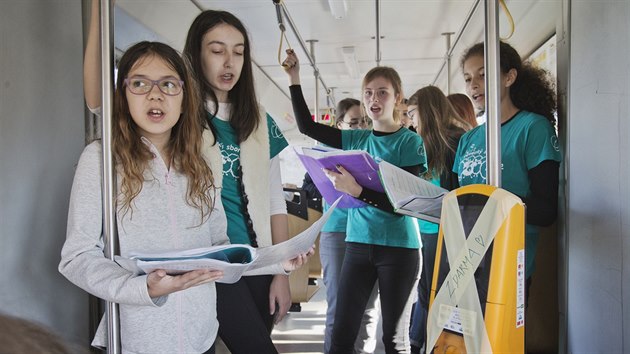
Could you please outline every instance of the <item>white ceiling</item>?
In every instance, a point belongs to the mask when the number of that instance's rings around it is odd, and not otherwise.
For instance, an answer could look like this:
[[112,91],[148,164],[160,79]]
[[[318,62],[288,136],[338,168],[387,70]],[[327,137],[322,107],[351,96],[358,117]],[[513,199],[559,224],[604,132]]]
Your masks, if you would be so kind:
[[[403,81],[404,92],[407,97],[423,86],[434,83],[447,51],[444,32],[459,32],[475,0],[380,0],[381,23],[380,28],[381,65],[392,66],[398,71]],[[334,95],[337,100],[348,96],[359,97],[362,75],[376,65],[376,6],[374,0],[347,0],[348,10],[344,19],[333,19],[328,0],[283,0],[303,40],[316,39],[315,54],[317,65],[327,88],[335,87]],[[280,32],[277,24],[275,6],[271,0],[138,0],[117,0],[116,5],[156,34],[161,39],[181,50],[190,24],[200,11],[195,2],[204,9],[223,9],[231,12],[241,19],[250,32],[254,61],[282,88],[287,90],[287,79],[277,60]],[[507,5],[514,19],[516,30],[510,41],[522,55],[531,53],[555,32],[557,15],[561,13],[559,0],[507,0]],[[483,13],[484,1],[481,1],[468,26],[454,50],[451,68],[451,92],[462,92],[462,79],[459,70],[459,58],[463,49],[483,39]],[[302,64],[302,82],[307,102],[314,102],[314,78],[307,59],[286,20],[288,42],[297,52]],[[357,78],[351,78],[340,51],[343,46],[354,46],[361,72]],[[505,13],[500,11],[500,35],[504,36],[510,32]],[[320,84],[320,109],[326,106],[325,92]],[[444,70],[435,84],[446,89]],[[141,30],[132,31],[137,37]]]

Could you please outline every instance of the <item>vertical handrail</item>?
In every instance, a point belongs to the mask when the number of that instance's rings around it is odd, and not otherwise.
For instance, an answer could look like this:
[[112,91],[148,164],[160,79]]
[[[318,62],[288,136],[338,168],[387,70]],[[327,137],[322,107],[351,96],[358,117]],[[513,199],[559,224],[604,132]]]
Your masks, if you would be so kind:
[[380,2],[379,0],[375,0],[375,13],[376,19],[375,17],[376,27],[376,33],[375,37],[376,43],[376,66],[380,66],[381,59],[380,40]]
[[[102,157],[103,161],[102,180],[102,196],[104,245],[105,257],[114,260],[117,243],[115,208],[115,178],[112,153],[112,131],[113,63],[113,51],[112,0],[101,0],[101,25],[100,38],[101,42],[102,84]],[[107,301],[108,345],[107,350],[108,354],[120,354],[120,332],[118,307],[116,303]]]
[[501,116],[500,103],[501,99],[499,90],[500,86],[500,57],[499,34],[499,24],[498,19],[499,7],[498,0],[485,0],[484,53],[485,81],[486,147],[486,162],[487,184],[501,188]]
[[451,82],[450,78],[451,66],[451,61],[452,57],[451,52],[451,36],[455,33],[453,32],[445,32],[441,34],[444,35],[446,40],[446,52],[445,57],[447,69],[446,76],[446,94],[450,96],[451,90],[450,91]]
[[[318,70],[314,70],[313,74],[315,80],[314,84],[315,86],[314,109],[315,122],[321,122],[322,120],[319,114],[319,79],[320,75]],[[315,43],[319,41],[315,39],[305,40],[309,43],[310,47],[310,51],[309,53],[312,59],[312,64],[313,62],[314,68],[316,66]]]

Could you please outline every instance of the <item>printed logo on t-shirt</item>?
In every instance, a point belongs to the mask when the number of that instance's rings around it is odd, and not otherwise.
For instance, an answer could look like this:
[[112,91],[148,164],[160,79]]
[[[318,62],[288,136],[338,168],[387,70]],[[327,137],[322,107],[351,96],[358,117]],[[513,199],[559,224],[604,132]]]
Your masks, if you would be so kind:
[[[475,144],[471,144],[460,161],[458,177],[460,185],[475,184],[483,184],[487,183],[486,174],[487,171],[486,166],[486,150],[484,149],[477,148]],[[501,170],[504,171],[504,164],[501,162]]]
[[466,151],[460,162],[459,171],[459,177],[460,181],[467,180],[474,180],[478,183],[486,183],[486,154],[485,149],[478,149],[475,144],[472,144]]
[[550,139],[551,143],[551,145],[554,149],[557,152],[561,151],[560,150],[559,142],[557,137],[558,136],[552,135]]
[[425,147],[424,149],[424,144],[421,144],[418,148],[417,152],[419,156],[426,156]]
[[273,122],[270,130],[271,138],[276,139],[283,139],[284,137],[281,131],[278,126]]
[[240,163],[240,147],[236,145],[228,144],[227,147],[224,143],[220,142],[218,143],[221,153],[222,157],[223,171],[223,176],[230,176],[233,178],[237,178],[237,169]]

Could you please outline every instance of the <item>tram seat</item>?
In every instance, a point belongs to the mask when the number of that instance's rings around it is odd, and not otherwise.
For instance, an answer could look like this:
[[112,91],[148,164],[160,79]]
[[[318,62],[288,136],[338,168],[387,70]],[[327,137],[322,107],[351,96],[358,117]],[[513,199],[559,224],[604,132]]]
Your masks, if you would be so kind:
[[[307,199],[306,193],[303,189],[285,187],[284,192],[293,194],[291,200],[287,200],[287,206],[289,230],[289,236],[292,237],[307,229],[309,227],[322,216],[321,201],[317,204]],[[308,302],[313,295],[319,290],[319,286],[315,280],[322,277],[322,267],[319,254],[319,235],[315,244],[315,254],[311,256],[307,264],[299,269],[292,272],[289,278],[292,297],[292,303],[297,304],[304,302]]]
[[[432,353],[464,353],[477,352],[471,348],[467,348],[461,329],[469,327],[463,331],[480,341],[485,331],[492,351],[506,353],[523,353],[525,348],[524,338],[525,326],[524,312],[525,292],[525,241],[525,207],[518,197],[506,192],[494,199],[506,202],[498,207],[505,212],[492,214],[497,222],[494,240],[486,243],[483,228],[477,229],[478,233],[469,238],[471,232],[490,197],[498,188],[486,185],[471,185],[459,188],[449,193],[448,197],[456,195],[459,211],[443,205],[430,298],[430,311],[435,313],[434,318],[430,313],[427,327],[442,328]],[[488,248],[477,269],[470,269],[471,261],[456,264],[454,273],[446,274],[449,267],[446,254],[444,225],[454,220],[450,214],[460,212],[463,231],[468,243],[482,243]],[[436,295],[445,283],[448,290],[441,299],[447,299],[459,290],[458,283],[467,276],[472,276],[474,271],[472,283],[476,285],[482,313],[480,328],[470,320],[468,327],[462,320],[462,314],[466,312],[465,318],[475,318],[481,314],[469,315],[474,308],[465,308],[460,300],[458,314],[450,318],[443,327],[435,323],[448,318],[448,300],[444,303],[436,303]],[[472,261],[480,247],[468,246],[458,252],[467,253]],[[457,242],[457,237],[453,237],[455,233],[451,232],[452,242]],[[504,215],[502,220],[498,219],[500,215]]]

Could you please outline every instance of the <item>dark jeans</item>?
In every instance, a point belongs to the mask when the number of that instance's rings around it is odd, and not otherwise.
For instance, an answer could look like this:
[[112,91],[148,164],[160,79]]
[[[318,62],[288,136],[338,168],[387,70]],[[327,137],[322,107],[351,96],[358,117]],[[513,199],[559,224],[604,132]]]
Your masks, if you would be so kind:
[[[434,263],[435,263],[438,234],[421,234],[422,246],[422,258],[423,266],[421,272],[421,276],[418,285],[418,302],[414,305],[413,312],[411,319],[410,334],[410,341],[412,345],[419,348],[423,346],[426,340],[427,321],[429,304],[430,294],[434,272]],[[445,260],[447,259],[445,256],[441,259],[445,261],[439,266],[443,271],[440,272],[440,285],[447,273],[448,265]],[[443,247],[442,251],[444,256],[446,251]]]
[[411,302],[410,300],[412,292],[415,288],[418,272],[420,255],[419,250],[415,249],[382,246],[354,243],[347,243],[340,280],[330,354],[353,354],[353,349],[367,302],[377,280],[379,285],[382,317],[383,335],[382,339],[387,353],[409,353],[410,347],[408,338]]
[[242,277],[238,282],[231,284],[217,283],[217,315],[219,323],[219,335],[232,354],[249,354],[253,353],[268,354],[276,354],[277,352],[270,335],[273,327],[273,317],[269,312],[269,290],[272,279],[272,275]]

